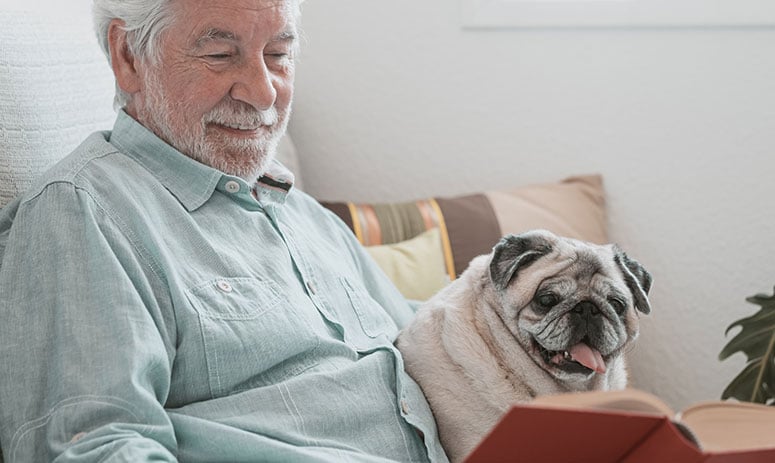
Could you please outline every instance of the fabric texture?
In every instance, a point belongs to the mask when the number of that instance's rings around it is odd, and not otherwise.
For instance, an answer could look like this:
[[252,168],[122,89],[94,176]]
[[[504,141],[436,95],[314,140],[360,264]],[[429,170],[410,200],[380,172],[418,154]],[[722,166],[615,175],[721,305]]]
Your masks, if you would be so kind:
[[[430,198],[409,202],[382,204],[358,204],[350,202],[322,202],[322,204],[340,217],[354,233],[359,241],[366,246],[397,243],[411,238],[427,230],[439,228],[447,273],[452,280],[463,272],[472,258],[490,252],[502,235],[519,233],[538,228],[546,229],[560,235],[602,244],[607,242],[607,220],[603,181],[601,175],[584,175],[571,177],[558,182],[528,185],[506,190],[493,190],[475,194],[446,198]],[[395,280],[409,278],[396,269],[389,272]],[[430,262],[421,270],[436,274],[435,263]]]
[[0,208],[24,191],[40,173],[70,152],[92,131],[111,128],[116,113],[112,110],[113,80],[110,69],[96,42],[89,18],[64,18],[50,16],[40,13],[4,11],[0,8]]
[[205,166],[175,151],[122,112],[113,131],[94,134],[0,213],[0,349],[5,359],[0,367],[0,443],[7,462],[160,461],[210,462],[445,461],[431,412],[418,385],[404,371],[402,357],[392,344],[398,332],[413,316],[413,310],[340,220],[290,184],[293,175],[277,162],[255,186]]
[[413,238],[392,244],[369,246],[365,248],[380,267],[397,287],[405,298],[422,301],[426,300],[451,281],[445,270],[445,264],[443,250],[439,228],[436,227],[421,233]]

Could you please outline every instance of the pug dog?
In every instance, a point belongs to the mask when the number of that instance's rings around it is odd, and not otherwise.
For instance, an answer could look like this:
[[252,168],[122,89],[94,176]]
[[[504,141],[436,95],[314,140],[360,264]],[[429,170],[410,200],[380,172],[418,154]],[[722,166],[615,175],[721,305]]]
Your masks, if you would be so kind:
[[639,313],[648,314],[651,309],[647,295],[653,282],[650,274],[615,245],[598,245],[559,236],[544,230],[503,237],[490,254],[474,258],[461,276],[422,305],[412,323],[399,334],[396,345],[403,355],[406,370],[424,391],[436,420],[441,441],[452,462],[462,461],[515,402],[527,402],[537,396],[577,391],[623,389],[627,382],[624,352],[638,336]]

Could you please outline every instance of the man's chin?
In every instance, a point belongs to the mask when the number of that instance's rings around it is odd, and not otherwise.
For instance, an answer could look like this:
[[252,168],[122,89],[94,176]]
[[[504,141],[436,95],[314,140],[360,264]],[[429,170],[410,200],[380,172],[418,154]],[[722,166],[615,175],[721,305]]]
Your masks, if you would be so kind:
[[250,152],[245,150],[233,151],[221,151],[219,156],[205,156],[198,161],[226,174],[238,177],[243,179],[251,185],[265,172],[272,161],[275,157],[275,150],[273,149],[269,152]]

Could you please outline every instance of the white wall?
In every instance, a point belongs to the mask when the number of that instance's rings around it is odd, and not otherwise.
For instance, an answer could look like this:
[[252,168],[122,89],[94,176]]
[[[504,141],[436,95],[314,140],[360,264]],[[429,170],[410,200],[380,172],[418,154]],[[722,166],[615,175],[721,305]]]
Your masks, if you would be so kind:
[[54,14],[60,14],[65,16],[69,19],[73,17],[84,16],[90,18],[92,0],[0,0],[0,6],[4,9],[20,11],[46,12]]
[[522,30],[474,31],[459,28],[458,0],[307,0],[304,6],[305,45],[298,69],[296,104],[290,131],[300,151],[307,191],[323,199],[382,201],[436,195],[448,195],[557,179],[574,173],[601,172],[608,191],[611,237],[654,273],[653,314],[642,322],[642,338],[632,354],[633,385],[655,392],[677,407],[699,400],[716,398],[743,365],[742,355],[722,363],[716,356],[727,340],[723,333],[729,323],[756,310],[743,299],[757,292],[769,292],[775,284],[775,180],[775,29]]

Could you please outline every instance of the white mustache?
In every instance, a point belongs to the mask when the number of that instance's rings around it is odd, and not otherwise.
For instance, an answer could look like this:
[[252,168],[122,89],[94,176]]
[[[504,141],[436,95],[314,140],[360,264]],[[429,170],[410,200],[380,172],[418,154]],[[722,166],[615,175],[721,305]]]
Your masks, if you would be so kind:
[[279,120],[279,116],[276,109],[273,106],[266,110],[260,110],[244,105],[240,106],[226,105],[220,105],[212,110],[204,116],[203,121],[205,124],[212,123],[238,129],[245,130],[257,129],[262,126],[271,126],[276,124]]

